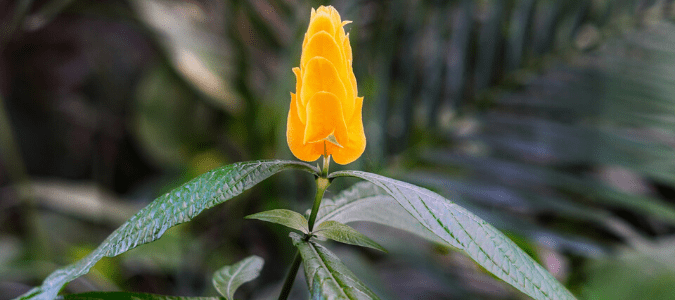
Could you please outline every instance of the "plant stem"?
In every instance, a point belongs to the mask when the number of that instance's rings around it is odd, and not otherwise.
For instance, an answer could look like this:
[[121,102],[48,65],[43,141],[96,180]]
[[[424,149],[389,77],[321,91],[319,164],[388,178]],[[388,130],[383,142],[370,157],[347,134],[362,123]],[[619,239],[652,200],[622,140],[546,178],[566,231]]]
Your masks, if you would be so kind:
[[324,193],[327,188],[330,184],[330,182],[327,178],[328,172],[328,166],[330,162],[330,156],[324,156],[324,160],[322,172],[321,177],[316,178],[317,190],[314,202],[308,222],[308,228],[310,232],[314,229],[313,228],[321,202]]
[[[330,161],[330,156],[324,155],[322,172],[321,176],[316,179],[317,188],[315,197],[308,224],[309,232],[312,232],[313,228],[324,192],[330,184],[328,177],[328,168]],[[281,300],[286,300],[289,294],[301,262],[302,260],[298,251],[296,255],[286,278],[278,299]]]
[[324,140],[324,152],[323,159],[322,172],[321,176],[322,178],[326,178],[328,177],[328,173],[331,157],[331,155],[327,155],[326,143]]
[[288,273],[278,299],[281,300],[286,300],[289,295],[298,271],[300,264],[302,261],[299,251],[296,251],[296,254],[294,260]]

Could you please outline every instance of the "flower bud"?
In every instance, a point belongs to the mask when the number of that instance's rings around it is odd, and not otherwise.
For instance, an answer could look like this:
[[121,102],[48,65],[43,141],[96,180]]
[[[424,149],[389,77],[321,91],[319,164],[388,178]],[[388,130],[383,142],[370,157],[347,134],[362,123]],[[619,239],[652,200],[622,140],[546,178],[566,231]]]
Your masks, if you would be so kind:
[[362,111],[363,97],[357,97],[357,86],[352,67],[352,53],[348,35],[342,27],[351,21],[342,21],[338,12],[331,6],[321,6],[316,10],[312,9],[310,21],[303,43],[300,66],[292,69],[296,77],[296,94],[291,93],[291,100],[287,126],[287,141],[292,152],[298,159],[305,161],[315,161],[322,155],[331,155],[337,164],[347,164],[359,158],[365,149],[366,142],[362,119]]

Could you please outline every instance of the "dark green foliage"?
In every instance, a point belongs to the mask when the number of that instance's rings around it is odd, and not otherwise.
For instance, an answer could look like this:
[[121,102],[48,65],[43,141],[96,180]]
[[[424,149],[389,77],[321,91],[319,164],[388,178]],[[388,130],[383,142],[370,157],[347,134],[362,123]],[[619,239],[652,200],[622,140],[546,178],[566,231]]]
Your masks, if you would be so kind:
[[219,300],[225,298],[217,297],[189,297],[169,296],[152,294],[142,293],[116,292],[87,292],[89,293],[72,294],[63,296],[62,300]]
[[[366,154],[348,169],[375,171],[430,188],[532,248],[531,254],[581,298],[635,298],[600,288],[616,282],[633,282],[636,290],[645,289],[656,299],[675,273],[669,268],[651,268],[651,257],[667,263],[672,255],[652,249],[668,248],[675,229],[675,176],[673,171],[674,37],[672,1],[579,1],[520,0],[498,1],[393,1],[334,1],[344,20],[348,19],[360,96],[365,96],[364,121],[368,143]],[[0,217],[0,258],[2,281],[0,294],[16,297],[56,268],[82,257],[72,253],[93,248],[127,216],[168,189],[220,165],[261,158],[292,158],[285,143],[285,118],[294,81],[290,68],[297,65],[310,8],[307,3],[279,1],[9,1],[0,5],[0,48],[0,91],[5,109],[0,147],[0,181],[3,212]],[[100,281],[87,277],[95,287],[144,288],[155,283],[173,294],[214,295],[207,276],[220,266],[250,254],[252,249],[273,249],[288,254],[268,263],[260,281],[271,285],[282,277],[295,249],[285,239],[288,231],[237,219],[255,212],[279,208],[306,209],[312,192],[311,179],[288,176],[266,184],[235,206],[202,214],[182,232],[195,244],[178,252],[192,259],[175,268],[154,269],[120,260],[106,262],[114,266]],[[391,252],[421,263],[401,264],[396,256],[358,256],[366,267],[374,266],[375,282],[389,292],[410,281],[397,278],[431,278],[424,291],[404,298],[441,298],[454,294],[433,286],[433,282],[451,283],[459,298],[514,298],[517,293],[459,260],[430,251],[401,251],[381,242]],[[335,200],[334,220],[344,223],[362,221],[386,224],[398,218],[400,228],[435,241],[436,237],[408,216],[400,205],[385,207],[386,219],[367,210],[393,199],[362,183],[347,191],[363,193],[363,199],[341,191],[348,184],[335,182],[328,197]],[[83,183],[110,199],[110,210],[76,210],[80,194],[73,187]],[[70,181],[61,189],[45,189],[45,177]],[[631,277],[646,269],[657,270],[654,282]],[[245,295],[265,299],[263,286]],[[199,85],[199,76],[222,85]],[[22,187],[33,187],[34,200]],[[388,235],[375,229],[368,236]],[[64,293],[82,291],[73,286]]]

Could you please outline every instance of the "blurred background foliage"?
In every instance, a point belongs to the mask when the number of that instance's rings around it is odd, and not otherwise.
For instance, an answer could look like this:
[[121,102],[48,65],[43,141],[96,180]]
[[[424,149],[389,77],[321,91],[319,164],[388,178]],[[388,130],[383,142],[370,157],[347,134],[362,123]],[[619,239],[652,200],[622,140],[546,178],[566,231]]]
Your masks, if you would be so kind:
[[[332,3],[348,21],[360,96],[365,96],[364,117],[368,147],[359,161],[345,167],[381,173],[437,190],[502,230],[582,299],[672,299],[675,282],[675,75],[675,6],[672,0],[547,0],[363,1],[229,0],[127,0],[93,1],[71,0],[0,0],[0,299],[11,299],[42,281],[50,272],[87,254],[128,217],[164,192],[216,166],[253,159],[293,159],[285,140],[286,115],[295,80],[290,69],[299,63],[301,43],[312,7]],[[276,176],[234,200],[206,212],[192,222],[170,230],[159,241],[98,263],[91,273],[66,286],[66,293],[121,290],[186,296],[217,295],[209,280],[214,270],[255,253],[265,259],[262,277],[242,287],[236,296],[245,299],[275,299],[294,252],[284,228],[243,219],[245,215],[272,208],[310,209],[313,181],[297,171]],[[330,245],[349,268],[384,299],[521,299],[525,296],[488,274],[461,253],[384,226],[362,223],[354,225],[389,250],[388,255],[344,245]],[[291,299],[303,299],[304,280],[298,279]],[[355,182],[335,181],[328,197]]]

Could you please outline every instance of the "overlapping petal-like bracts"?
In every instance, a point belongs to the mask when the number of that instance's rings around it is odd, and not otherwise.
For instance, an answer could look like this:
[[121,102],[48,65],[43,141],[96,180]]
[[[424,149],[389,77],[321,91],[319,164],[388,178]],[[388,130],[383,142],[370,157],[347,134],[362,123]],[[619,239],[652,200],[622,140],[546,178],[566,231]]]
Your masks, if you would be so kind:
[[303,42],[300,66],[292,69],[296,77],[296,94],[291,93],[291,100],[287,126],[287,141],[292,152],[298,159],[305,161],[314,161],[324,154],[324,146],[327,155],[331,155],[337,164],[348,164],[360,157],[365,148],[366,142],[362,120],[362,111],[363,97],[357,97],[357,86],[352,67],[352,52],[348,36],[342,27],[351,21],[341,21],[339,13],[331,6],[321,6],[316,10],[312,9],[310,23]]

